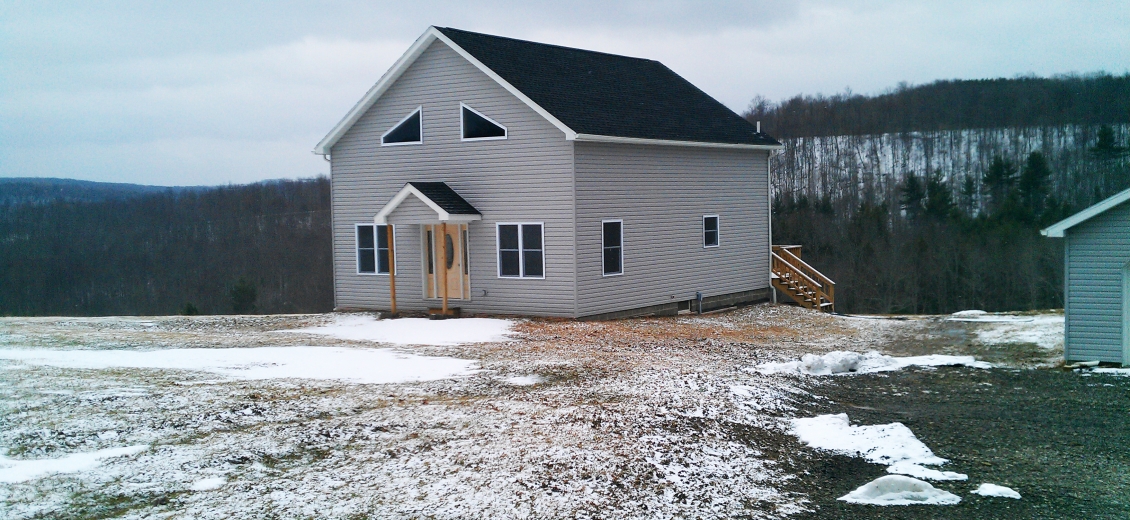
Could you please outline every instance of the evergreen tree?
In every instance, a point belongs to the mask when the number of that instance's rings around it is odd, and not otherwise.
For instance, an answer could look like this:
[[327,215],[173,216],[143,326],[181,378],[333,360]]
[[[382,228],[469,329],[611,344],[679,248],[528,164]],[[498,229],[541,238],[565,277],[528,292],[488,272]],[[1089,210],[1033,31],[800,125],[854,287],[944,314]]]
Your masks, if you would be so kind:
[[1117,145],[1114,134],[1113,128],[1109,125],[1102,125],[1098,131],[1096,145],[1089,151],[1094,155],[1102,159],[1110,159],[1120,157],[1126,153],[1127,149]]
[[244,278],[240,278],[232,288],[229,294],[232,304],[233,312],[237,314],[253,314],[257,312],[256,303],[258,292],[254,284]]
[[935,218],[942,219],[949,217],[952,213],[954,209],[954,205],[951,191],[940,174],[930,175],[927,181],[926,188],[926,194],[925,213],[930,216]]
[[962,208],[967,216],[972,217],[976,216],[977,211],[978,193],[976,179],[971,175],[965,174],[963,180],[961,191],[961,198]]
[[1051,171],[1047,161],[1043,154],[1039,152],[1032,152],[1028,157],[1022,170],[1018,185],[1019,197],[1028,222],[1036,222],[1044,212],[1046,200],[1049,192],[1048,183],[1051,176]]
[[1012,190],[1016,179],[1016,168],[1011,162],[997,155],[992,161],[982,180],[988,192],[989,198],[989,210],[991,215],[999,215],[1005,208],[1008,200],[1013,194]]
[[923,203],[926,197],[926,193],[918,176],[912,172],[908,172],[901,190],[900,205],[905,212],[908,219],[916,219],[923,209]]

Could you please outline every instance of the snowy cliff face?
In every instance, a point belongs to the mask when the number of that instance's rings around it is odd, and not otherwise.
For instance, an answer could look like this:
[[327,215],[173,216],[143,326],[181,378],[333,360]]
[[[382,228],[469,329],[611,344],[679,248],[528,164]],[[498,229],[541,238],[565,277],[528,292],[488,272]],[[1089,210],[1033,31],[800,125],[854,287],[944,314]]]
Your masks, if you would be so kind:
[[[1115,182],[1115,172],[1126,172],[1130,165],[1130,160],[1125,156],[1111,160],[1099,160],[1089,151],[1095,144],[1100,125],[1064,125],[1058,126],[969,129],[959,130],[795,138],[783,140],[784,150],[773,156],[771,164],[775,197],[805,195],[811,200],[823,198],[878,202],[897,200],[898,185],[909,171],[919,176],[940,175],[949,185],[957,201],[964,177],[970,174],[980,187],[981,177],[994,157],[999,156],[1019,166],[1031,152],[1042,152],[1048,160],[1053,172],[1052,193],[1068,193],[1077,198],[1089,198],[1106,182]],[[1116,143],[1124,147],[1130,134],[1130,124],[1113,125]],[[1074,200],[1075,205],[1088,204],[1090,200]]]

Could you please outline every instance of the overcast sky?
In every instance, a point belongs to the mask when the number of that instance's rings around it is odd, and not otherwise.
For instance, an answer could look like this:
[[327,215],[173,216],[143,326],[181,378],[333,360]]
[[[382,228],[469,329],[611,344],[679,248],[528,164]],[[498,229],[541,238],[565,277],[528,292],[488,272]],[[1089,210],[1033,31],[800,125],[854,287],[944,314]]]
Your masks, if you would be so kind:
[[53,2],[0,0],[0,177],[54,177],[164,185],[226,184],[326,174],[329,166],[310,150],[430,24],[659,60],[740,114],[758,93],[776,101],[801,93],[878,93],[903,81],[918,85],[938,79],[1006,77],[1104,71],[1120,74],[1130,71],[1130,1],[1108,1],[774,1],[651,1],[397,2],[331,1]]

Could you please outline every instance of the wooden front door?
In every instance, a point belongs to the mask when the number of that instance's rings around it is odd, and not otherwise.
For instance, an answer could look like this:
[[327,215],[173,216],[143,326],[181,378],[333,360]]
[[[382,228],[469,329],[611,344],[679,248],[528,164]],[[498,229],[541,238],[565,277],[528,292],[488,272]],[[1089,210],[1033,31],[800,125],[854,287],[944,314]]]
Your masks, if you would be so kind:
[[433,225],[424,225],[424,232],[425,298],[442,298],[445,288],[448,299],[463,300],[470,300],[470,289],[467,242],[468,238],[467,224],[437,224]]

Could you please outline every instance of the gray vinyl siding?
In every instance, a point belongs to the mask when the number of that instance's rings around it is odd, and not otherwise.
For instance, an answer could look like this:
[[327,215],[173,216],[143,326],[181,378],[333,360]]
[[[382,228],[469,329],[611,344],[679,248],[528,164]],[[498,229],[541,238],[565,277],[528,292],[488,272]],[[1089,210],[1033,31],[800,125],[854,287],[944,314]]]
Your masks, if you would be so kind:
[[[388,309],[388,278],[356,275],[354,222],[368,222],[409,181],[444,181],[482,213],[483,221],[469,223],[471,301],[458,303],[466,312],[575,316],[572,143],[565,140],[563,133],[438,40],[431,45],[332,148],[332,160],[336,303],[339,308]],[[500,279],[497,275],[495,222],[545,222],[545,279]],[[419,225],[396,226],[397,304],[403,310],[420,310],[437,302],[423,300],[422,246]],[[509,128],[509,139],[472,142],[460,141],[460,101]],[[380,135],[422,104],[423,145],[381,147]]]
[[388,221],[395,225],[400,224],[421,224],[434,223],[437,218],[437,212],[415,196],[408,196],[388,217]]
[[1130,203],[1124,203],[1066,231],[1067,280],[1065,309],[1066,315],[1065,357],[1069,360],[1095,360],[1124,363],[1122,342],[1123,324],[1123,287],[1122,276],[1123,268],[1130,260]]
[[[712,148],[591,143],[575,143],[577,267],[577,314],[584,316],[693,299],[698,291],[707,297],[769,287],[768,253],[770,248],[768,232],[767,152]],[[623,275],[604,277],[602,270],[601,220],[623,219]],[[702,216],[719,215],[720,247],[703,248]]]

